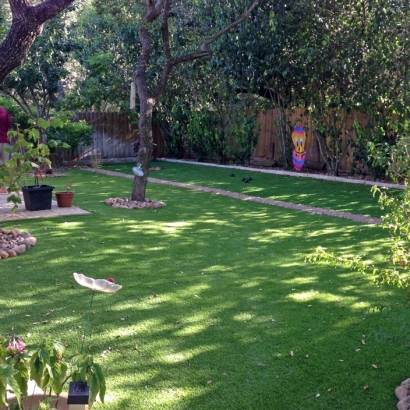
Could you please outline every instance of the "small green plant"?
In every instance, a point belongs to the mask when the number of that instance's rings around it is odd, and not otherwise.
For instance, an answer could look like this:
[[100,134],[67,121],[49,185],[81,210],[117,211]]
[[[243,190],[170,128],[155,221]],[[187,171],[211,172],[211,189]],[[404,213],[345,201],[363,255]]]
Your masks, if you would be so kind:
[[[38,344],[26,345],[20,336],[14,334],[9,340],[0,335],[0,407],[7,403],[7,392],[11,389],[15,396],[17,403],[12,403],[11,408],[22,410],[22,398],[28,397],[28,382],[33,379],[44,392],[48,390],[58,397],[63,390],[65,384],[70,378],[74,381],[86,381],[90,388],[89,407],[91,408],[98,394],[102,402],[104,401],[105,387],[105,378],[100,366],[94,362],[92,356],[79,354],[74,356],[70,359],[66,359],[64,346],[58,341],[45,340]],[[47,408],[50,398],[39,408]]]
[[48,143],[43,142],[42,133],[51,126],[58,127],[62,125],[62,121],[57,118],[54,118],[47,121],[40,118],[37,121],[30,120],[31,127],[23,130],[19,129],[7,133],[13,144],[5,150],[9,153],[9,157],[4,166],[0,167],[0,186],[7,186],[10,195],[6,201],[14,203],[13,211],[16,211],[18,204],[22,202],[18,193],[32,170],[35,169],[35,178],[39,177],[39,170],[41,166],[51,165],[50,161],[47,157],[50,153],[50,148],[60,146],[64,148],[69,148],[69,146],[59,140],[49,140]]
[[375,186],[371,189],[374,195],[379,195],[379,204],[386,212],[382,219],[382,226],[389,231],[390,250],[386,258],[386,267],[377,267],[372,263],[365,263],[359,255],[352,258],[345,258],[339,257],[321,247],[317,248],[315,253],[307,257],[308,261],[317,262],[322,261],[338,265],[342,265],[362,273],[373,273],[376,283],[382,283],[391,284],[403,289],[410,295],[410,277],[409,273],[410,251],[410,154],[409,147],[410,136],[403,136],[397,139],[396,145],[367,143],[373,165],[387,169],[386,175],[396,182],[404,182],[404,189],[397,193],[387,189]]

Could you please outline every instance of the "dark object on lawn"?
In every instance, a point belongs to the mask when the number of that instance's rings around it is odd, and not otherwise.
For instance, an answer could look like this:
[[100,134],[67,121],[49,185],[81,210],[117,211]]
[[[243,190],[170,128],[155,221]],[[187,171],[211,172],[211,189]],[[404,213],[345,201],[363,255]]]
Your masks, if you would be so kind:
[[236,176],[232,173],[229,175],[232,177]]

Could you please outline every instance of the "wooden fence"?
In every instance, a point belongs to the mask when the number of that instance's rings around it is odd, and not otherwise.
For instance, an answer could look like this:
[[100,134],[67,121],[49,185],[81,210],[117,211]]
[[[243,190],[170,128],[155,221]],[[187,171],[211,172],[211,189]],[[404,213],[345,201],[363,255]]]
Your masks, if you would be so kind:
[[[96,149],[103,159],[112,158],[127,158],[135,156],[134,148],[139,139],[138,126],[132,123],[125,114],[92,112],[81,112],[76,114],[79,120],[84,120],[89,124],[93,126],[92,144],[89,146],[80,146],[75,154],[73,159],[81,161],[90,159],[90,156]],[[153,140],[157,147],[157,157],[164,157],[164,145],[159,128],[155,126],[153,128]]]
[[[280,111],[274,109],[259,112],[258,117],[258,121],[261,127],[260,134],[253,158],[253,163],[257,165],[272,165],[274,162],[281,163],[282,154],[280,148],[279,132],[276,124],[280,121]],[[323,167],[325,162],[320,152],[319,145],[315,137],[312,132],[312,120],[305,114],[305,109],[296,109],[289,118],[291,125],[303,126],[306,131],[306,166],[318,169]],[[342,130],[342,145],[345,145],[349,139],[355,138],[355,134],[352,130],[353,123],[357,120],[363,126],[367,123],[367,117],[363,114],[353,111],[347,116],[347,120]],[[350,171],[352,166],[353,157],[352,152],[352,148],[350,145],[346,147],[348,155],[343,156],[340,162],[340,170]]]
[[[78,114],[78,118],[86,120],[94,129],[92,146],[79,146],[77,160],[87,160],[95,148],[101,154],[101,158],[126,158],[134,156],[134,145],[139,139],[137,125],[130,122],[126,115],[114,113],[87,112]],[[281,163],[281,154],[278,128],[276,124],[280,120],[278,110],[259,111],[258,118],[260,125],[260,133],[257,145],[252,160],[252,164],[271,166],[274,162]],[[290,119],[291,124],[304,126],[307,132],[306,151],[306,166],[314,168],[324,167],[324,160],[321,155],[318,143],[312,132],[312,123],[310,118],[306,116],[303,109],[296,109]],[[344,143],[349,138],[354,138],[351,128],[354,121],[358,120],[364,126],[367,117],[359,113],[353,112],[349,116],[343,130]],[[153,140],[157,147],[157,157],[162,157],[166,155],[164,142],[159,127],[153,126]],[[352,164],[352,148],[348,147],[349,155],[342,158],[340,165],[340,170],[350,171]]]

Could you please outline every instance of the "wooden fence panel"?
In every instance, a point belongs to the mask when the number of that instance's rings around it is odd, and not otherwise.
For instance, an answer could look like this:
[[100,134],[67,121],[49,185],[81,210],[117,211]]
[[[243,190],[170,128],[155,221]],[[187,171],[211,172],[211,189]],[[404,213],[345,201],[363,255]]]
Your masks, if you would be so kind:
[[[138,127],[130,121],[126,115],[115,113],[86,112],[76,113],[79,120],[83,119],[89,124],[93,126],[92,144],[89,146],[79,146],[76,160],[88,160],[92,151],[97,149],[103,159],[110,158],[128,158],[134,156],[134,145],[139,139]],[[157,145],[157,157],[163,157],[165,148],[160,130],[154,124],[153,129],[153,140]]]
[[[79,119],[83,119],[95,129],[92,138],[92,146],[79,146],[76,160],[87,160],[94,149],[98,150],[102,158],[126,158],[134,156],[134,145],[139,139],[138,128],[136,124],[132,124],[126,115],[115,113],[83,112],[77,114]],[[260,125],[260,135],[253,156],[255,164],[258,160],[263,164],[281,163],[282,154],[277,123],[280,121],[280,111],[272,109],[258,112],[257,120]],[[301,108],[293,111],[289,119],[292,126],[297,125],[305,127],[307,137],[306,147],[306,166],[315,168],[322,167],[325,162],[321,155],[318,142],[313,134],[312,120],[305,113],[305,109]],[[363,127],[369,119],[363,114],[353,111],[349,115],[343,130],[344,143],[355,137],[352,127],[354,121],[358,120]],[[153,125],[153,141],[157,146],[157,157],[164,157],[166,148],[160,129]],[[340,170],[350,171],[352,166],[352,148],[349,144],[346,151],[350,154],[342,158],[340,165]]]
[[[258,121],[260,125],[260,133],[257,145],[254,152],[254,163],[266,164],[276,162],[281,163],[282,154],[280,148],[280,144],[278,128],[275,124],[280,120],[280,116],[279,110],[272,109],[259,112],[258,117]],[[313,127],[312,120],[305,113],[305,109],[295,109],[289,119],[292,126],[304,126],[307,138],[305,147],[306,151],[306,163],[308,167],[320,168],[324,165],[325,161],[321,154],[318,142],[313,133]],[[348,116],[342,131],[343,144],[346,148],[347,155],[343,156],[340,162],[340,170],[346,171],[350,171],[352,167],[353,157],[353,148],[348,142],[355,139],[355,132],[351,129],[356,120],[364,127],[368,121],[366,115],[353,110]]]

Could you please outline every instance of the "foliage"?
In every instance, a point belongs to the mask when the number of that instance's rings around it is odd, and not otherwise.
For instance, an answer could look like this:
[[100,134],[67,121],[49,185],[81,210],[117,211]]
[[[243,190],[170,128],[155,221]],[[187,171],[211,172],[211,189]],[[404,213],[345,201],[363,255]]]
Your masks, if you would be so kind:
[[[9,385],[15,395],[20,409],[21,405],[21,398],[29,395],[27,388],[29,380],[33,380],[44,391],[49,390],[59,396],[63,390],[65,382],[70,378],[74,381],[82,381],[87,383],[90,389],[89,406],[91,408],[98,394],[103,403],[106,388],[104,375],[101,368],[90,355],[76,355],[68,360],[65,355],[65,348],[60,342],[46,339],[38,344],[26,345],[18,335],[13,335],[9,341],[0,335],[0,406],[6,403],[7,397],[6,390]],[[40,409],[44,407],[48,408],[47,403],[43,403]]]
[[[0,335],[0,361],[1,365],[0,386],[0,406],[4,404],[6,399],[6,389],[8,384],[16,396],[17,401],[21,406],[21,398],[28,396],[27,385],[29,380],[34,380],[41,389],[45,390],[48,388],[58,396],[62,391],[63,386],[66,379],[66,374],[68,366],[64,356],[64,349],[63,345],[56,341],[45,340],[39,344],[33,345],[26,345],[18,335],[14,335],[9,341]],[[14,342],[18,339],[18,343]]]
[[339,265],[343,265],[363,273],[371,272],[374,276],[376,283],[392,284],[407,291],[410,297],[410,276],[409,272],[410,252],[410,155],[409,147],[410,136],[401,136],[395,145],[369,143],[368,147],[373,159],[373,165],[387,168],[387,175],[395,181],[400,181],[404,183],[404,189],[398,193],[383,189],[376,186],[372,188],[374,194],[379,194],[379,204],[386,213],[382,217],[382,226],[389,231],[389,237],[390,249],[385,259],[386,267],[379,268],[375,263],[365,263],[359,255],[352,258],[342,258],[330,253],[319,247],[313,255],[308,256],[308,260],[313,262],[324,261]]
[[80,145],[89,146],[92,142],[93,127],[86,122],[85,120],[75,121],[75,114],[70,112],[66,113],[59,113],[58,118],[62,121],[57,127],[51,126],[47,129],[47,140],[58,140],[70,146],[71,152],[75,152]]
[[346,129],[346,123],[350,115],[350,110],[343,109],[340,107],[326,107],[326,103],[322,102],[315,107],[308,110],[312,119],[313,127],[312,131],[318,142],[321,154],[325,161],[329,170],[336,176],[339,174],[339,163],[346,154],[348,145],[352,142],[349,138],[345,138],[348,133]]
[[251,156],[256,146],[258,139],[260,128],[257,122],[257,113],[249,114],[248,115],[244,109],[235,112],[236,116],[227,130],[227,152],[228,156],[241,165],[250,165]]
[[72,33],[74,41],[76,45],[74,55],[79,64],[75,85],[69,94],[67,103],[71,107],[87,109],[93,108],[102,111],[108,111],[129,110],[129,90],[136,61],[140,48],[138,37],[138,22],[140,18],[141,5],[137,4],[133,5],[126,4],[120,0],[107,4],[97,1],[90,5],[85,6]]
[[384,144],[388,146],[394,145],[397,137],[397,133],[395,130],[398,124],[382,112],[374,111],[372,117],[368,119],[367,123],[363,125],[357,120],[353,123],[353,129],[355,133],[355,138],[352,142],[353,154],[352,173],[364,173],[369,172],[375,178],[380,178],[385,175],[388,170],[386,164],[379,164],[374,162],[371,157],[369,147],[369,143],[377,145]]
[[71,53],[76,48],[69,34],[72,14],[75,10],[75,6],[70,6],[65,11],[45,24],[42,34],[36,38],[23,64],[9,75],[1,85],[0,92],[12,99],[18,104],[20,111],[24,112],[26,116],[33,119],[38,118],[46,119],[51,108],[56,106],[64,96],[63,81],[69,76],[68,64]]
[[71,376],[73,381],[79,381],[86,382],[90,389],[89,400],[88,406],[91,408],[98,394],[103,403],[106,390],[106,384],[104,375],[101,366],[94,362],[92,355],[77,355],[72,358],[70,364],[72,372]]
[[0,184],[8,187],[8,193],[11,194],[6,201],[14,203],[13,211],[17,210],[17,204],[21,203],[19,192],[30,172],[34,169],[38,170],[43,165],[50,165],[50,161],[47,157],[50,152],[50,147],[54,148],[61,146],[64,148],[70,148],[67,144],[58,140],[50,140],[46,143],[41,140],[41,130],[45,131],[52,126],[57,127],[62,126],[63,122],[56,117],[47,121],[40,118],[36,121],[30,120],[31,127],[21,130],[19,128],[15,131],[9,131],[9,136],[12,142],[9,148],[6,149],[9,154],[9,158],[3,167],[0,167]]
[[12,117],[12,124],[18,125],[21,128],[25,128],[29,127],[29,118],[24,111],[22,111],[16,101],[9,97],[4,96],[0,94],[0,105],[7,110]]
[[214,154],[218,151],[218,147],[223,148],[221,147],[225,142],[218,126],[218,116],[206,111],[193,111],[188,114],[187,136],[189,143],[189,145],[196,154],[196,159],[201,162],[208,158],[212,158]]

